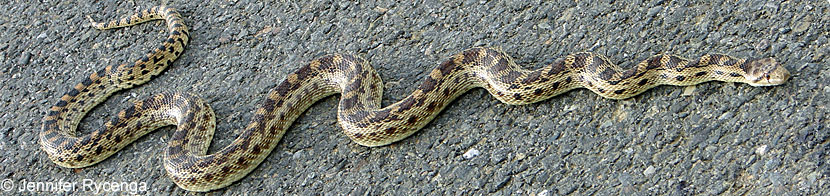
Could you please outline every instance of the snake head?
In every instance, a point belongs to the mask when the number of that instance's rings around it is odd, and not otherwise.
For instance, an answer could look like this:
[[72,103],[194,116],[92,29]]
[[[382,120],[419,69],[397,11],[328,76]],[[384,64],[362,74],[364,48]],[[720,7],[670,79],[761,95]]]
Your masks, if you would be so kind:
[[780,64],[773,58],[762,58],[758,59],[753,59],[749,60],[745,63],[744,70],[747,73],[743,76],[749,81],[747,83],[753,86],[770,86],[779,85],[785,83],[789,79],[790,75],[789,71]]

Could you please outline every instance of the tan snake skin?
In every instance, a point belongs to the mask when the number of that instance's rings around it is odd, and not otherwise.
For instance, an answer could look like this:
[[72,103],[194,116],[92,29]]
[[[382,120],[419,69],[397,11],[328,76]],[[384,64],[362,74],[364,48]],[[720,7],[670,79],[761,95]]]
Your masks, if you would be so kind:
[[528,104],[541,101],[576,88],[586,88],[605,98],[622,99],[632,97],[658,85],[692,85],[709,81],[741,82],[756,86],[780,85],[788,80],[789,72],[772,58],[742,59],[719,54],[710,54],[691,60],[671,55],[656,55],[627,70],[623,70],[601,55],[588,52],[574,53],[536,70],[523,70],[501,51],[489,48],[472,48],[458,53],[436,67],[426,76],[420,86],[406,98],[388,106],[381,106],[382,82],[377,72],[363,59],[355,56],[336,54],[317,58],[290,75],[271,91],[263,101],[249,124],[231,144],[212,154],[206,154],[215,128],[214,114],[210,106],[197,96],[187,93],[162,93],[141,101],[120,112],[102,128],[83,135],[77,133],[78,124],[88,111],[114,93],[146,82],[163,70],[182,53],[189,40],[188,32],[179,15],[174,9],[161,6],[148,9],[127,18],[105,24],[92,22],[97,29],[107,29],[133,25],[149,20],[166,19],[170,35],[162,44],[134,63],[107,67],[90,75],[63,95],[44,118],[39,142],[52,161],[61,166],[73,168],[84,167],[100,162],[145,134],[161,127],[173,125],[177,127],[164,151],[164,166],[172,180],[181,188],[192,191],[207,191],[225,187],[249,174],[272,151],[294,120],[316,101],[337,93],[341,94],[337,112],[338,123],[348,137],[360,145],[369,146],[381,146],[406,138],[427,124],[457,97],[474,88],[484,88],[497,99],[507,104]]

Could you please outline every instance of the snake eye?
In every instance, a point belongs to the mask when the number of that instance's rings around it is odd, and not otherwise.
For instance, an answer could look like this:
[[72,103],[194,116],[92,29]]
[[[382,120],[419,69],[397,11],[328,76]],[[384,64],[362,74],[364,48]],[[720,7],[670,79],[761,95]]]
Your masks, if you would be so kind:
[[763,77],[768,81],[769,81],[771,77],[770,76],[769,74],[765,73]]

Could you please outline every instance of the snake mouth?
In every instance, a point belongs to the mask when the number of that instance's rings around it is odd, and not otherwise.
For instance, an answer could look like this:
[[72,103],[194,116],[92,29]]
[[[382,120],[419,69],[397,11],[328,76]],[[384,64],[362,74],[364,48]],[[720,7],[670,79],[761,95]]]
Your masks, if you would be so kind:
[[776,79],[766,80],[763,79],[753,83],[748,83],[752,86],[760,87],[769,86],[775,86],[783,84],[787,81],[785,80]]

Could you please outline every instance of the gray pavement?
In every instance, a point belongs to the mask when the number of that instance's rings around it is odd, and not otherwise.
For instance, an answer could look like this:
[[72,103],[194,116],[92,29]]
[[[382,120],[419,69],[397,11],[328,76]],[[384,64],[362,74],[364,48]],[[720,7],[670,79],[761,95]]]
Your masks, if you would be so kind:
[[[272,193],[298,195],[514,195],[608,195],[693,194],[772,195],[830,194],[830,135],[827,103],[830,92],[830,1],[726,1],[719,3],[688,1],[509,1],[336,2],[318,1],[266,3],[247,0],[224,1],[178,1],[166,3],[179,9],[191,29],[192,41],[181,58],[159,77],[137,88],[118,93],[88,115],[81,128],[89,133],[131,102],[165,91],[193,91],[209,102],[217,113],[218,127],[210,152],[220,149],[236,137],[268,90],[304,63],[327,53],[349,53],[367,57],[385,81],[384,106],[406,97],[433,67],[456,52],[475,46],[500,47],[526,68],[536,68],[572,52],[591,51],[604,54],[625,68],[654,54],[669,53],[695,58],[706,53],[724,53],[741,57],[775,57],[793,73],[793,79],[784,86],[758,88],[743,84],[712,82],[689,88],[662,86],[625,101],[607,100],[582,88],[539,103],[520,106],[504,105],[479,88],[459,98],[422,131],[392,145],[373,148],[362,147],[348,139],[337,125],[334,109],[340,96],[332,96],[314,105],[295,124],[268,158],[250,175],[215,194],[227,195]],[[98,20],[114,19],[157,4],[153,1],[96,1],[87,5],[72,1],[0,2],[0,120],[0,177],[13,188],[10,193],[27,193],[25,182],[76,182],[76,193],[96,193],[79,186],[85,182],[113,182],[144,183],[146,189],[134,193],[184,193],[165,175],[160,156],[173,128],[163,128],[142,138],[102,163],[83,169],[65,169],[51,163],[36,143],[42,117],[66,90],[103,66],[132,62],[167,36],[162,21],[110,31],[98,31],[87,25],[86,14]]]

